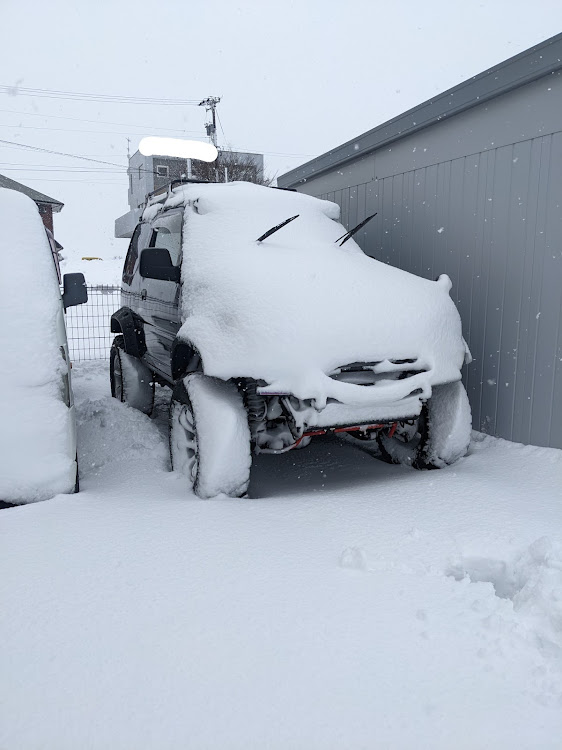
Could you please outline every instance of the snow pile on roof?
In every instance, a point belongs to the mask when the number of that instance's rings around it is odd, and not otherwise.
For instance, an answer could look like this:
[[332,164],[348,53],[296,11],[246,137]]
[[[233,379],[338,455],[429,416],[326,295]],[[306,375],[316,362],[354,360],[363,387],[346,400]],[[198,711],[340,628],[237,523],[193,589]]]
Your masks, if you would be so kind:
[[[206,374],[224,378],[247,376],[265,380],[272,390],[290,392],[301,398],[313,398],[321,405],[329,396],[346,403],[373,403],[373,390],[328,378],[334,368],[354,362],[379,362],[392,359],[418,359],[419,368],[427,371],[416,385],[429,397],[432,384],[457,380],[465,353],[459,316],[449,296],[450,282],[446,276],[434,283],[371,259],[351,239],[341,247],[335,242],[346,230],[338,221],[338,205],[301,194],[242,183],[215,185],[190,185],[179,188],[165,201],[168,207],[186,202],[184,233],[183,286],[183,324],[179,336],[193,343],[201,353]],[[389,403],[408,396],[411,383],[394,379],[377,385],[379,403]],[[259,244],[256,239],[276,225],[297,214],[298,218]]]
[[44,227],[35,204],[22,193],[0,188],[0,260],[2,267],[0,278],[0,350],[2,354],[2,366],[0,370],[0,393],[2,417],[0,421],[0,452],[2,468],[0,475],[0,499],[18,502],[43,499],[68,490],[73,484],[74,461],[68,454],[69,410],[62,400],[63,377],[66,371],[57,339],[57,317],[63,315],[57,277]]

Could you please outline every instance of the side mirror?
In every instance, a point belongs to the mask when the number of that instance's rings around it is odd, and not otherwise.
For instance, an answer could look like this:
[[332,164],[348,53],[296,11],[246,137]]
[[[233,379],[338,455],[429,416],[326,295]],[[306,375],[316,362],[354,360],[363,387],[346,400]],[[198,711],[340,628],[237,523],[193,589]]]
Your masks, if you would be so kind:
[[179,284],[181,276],[181,270],[179,266],[173,266],[169,251],[164,248],[147,248],[141,251],[140,260],[140,275],[144,278],[154,279],[174,282]]
[[64,309],[87,302],[88,298],[88,294],[85,279],[83,273],[70,273],[63,276],[63,294],[62,296]]

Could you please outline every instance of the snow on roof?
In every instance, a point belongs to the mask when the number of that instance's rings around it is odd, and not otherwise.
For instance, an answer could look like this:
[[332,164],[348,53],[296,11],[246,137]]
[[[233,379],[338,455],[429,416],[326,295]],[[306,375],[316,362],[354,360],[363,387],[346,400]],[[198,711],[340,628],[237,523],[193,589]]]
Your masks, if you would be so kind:
[[11,179],[5,176],[0,174],[0,188],[4,188],[19,192],[31,198],[36,203],[50,204],[54,212],[59,212],[63,208],[64,204],[61,202]]
[[2,354],[2,366],[0,370],[0,394],[2,417],[0,421],[0,454],[2,458],[2,471],[0,475],[0,499],[15,501],[42,499],[67,490],[72,483],[73,459],[66,454],[69,429],[69,410],[62,400],[63,377],[66,369],[60,350],[57,328],[64,325],[59,285],[45,229],[36,206],[30,198],[13,190],[0,189],[0,261],[2,269],[0,276],[0,350]]
[[[226,379],[245,376],[263,380],[274,389],[291,392],[300,398],[313,398],[321,404],[329,397],[362,404],[369,397],[367,388],[334,381],[326,375],[347,363],[382,361],[388,359],[417,359],[429,373],[420,385],[425,395],[430,395],[430,385],[459,379],[465,352],[458,313],[449,296],[450,282],[446,276],[436,283],[414,276],[366,256],[352,239],[341,247],[335,241],[347,231],[339,222],[339,206],[302,194],[243,183],[180,186],[166,199],[166,208],[186,203],[183,244],[183,324],[178,336],[193,343],[202,355],[205,373]],[[298,218],[259,244],[257,237],[297,213]],[[384,397],[388,401],[404,397],[395,381]]]

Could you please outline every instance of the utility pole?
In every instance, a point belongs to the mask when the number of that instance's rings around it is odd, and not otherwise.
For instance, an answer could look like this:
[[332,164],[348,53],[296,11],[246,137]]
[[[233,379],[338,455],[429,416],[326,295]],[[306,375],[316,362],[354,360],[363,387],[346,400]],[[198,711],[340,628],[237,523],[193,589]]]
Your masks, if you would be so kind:
[[220,97],[208,97],[200,102],[198,106],[205,106],[206,112],[211,111],[211,122],[205,123],[205,126],[207,134],[214,146],[217,147],[216,115],[216,106],[220,101]]

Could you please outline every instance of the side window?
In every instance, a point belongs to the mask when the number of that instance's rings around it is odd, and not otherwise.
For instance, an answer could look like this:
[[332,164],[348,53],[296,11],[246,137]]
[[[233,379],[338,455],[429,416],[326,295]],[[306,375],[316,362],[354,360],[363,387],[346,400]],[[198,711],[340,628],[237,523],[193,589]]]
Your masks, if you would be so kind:
[[149,247],[156,247],[168,249],[173,265],[175,266],[179,265],[181,252],[181,235],[182,213],[180,212],[156,220],[153,225],[153,230]]
[[122,279],[123,283],[130,285],[132,281],[136,262],[138,257],[138,241],[141,229],[141,225],[139,224],[134,231],[128,250],[124,266]]
[[49,233],[47,234],[52,256],[56,271],[59,285],[62,285],[62,277],[60,267],[60,261],[58,249],[57,244],[54,238]]

